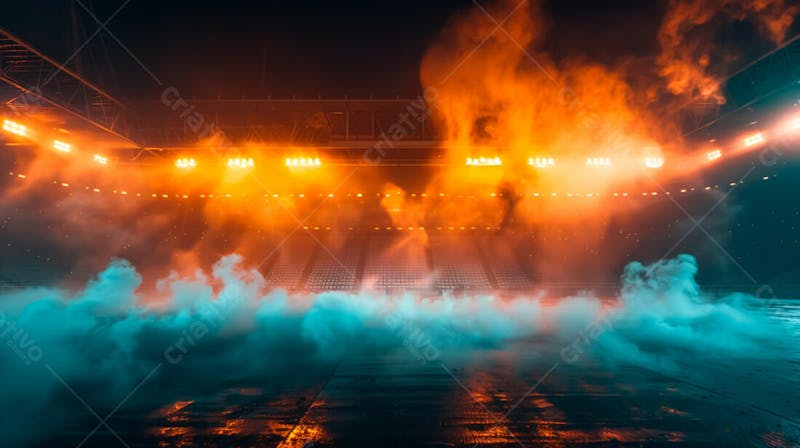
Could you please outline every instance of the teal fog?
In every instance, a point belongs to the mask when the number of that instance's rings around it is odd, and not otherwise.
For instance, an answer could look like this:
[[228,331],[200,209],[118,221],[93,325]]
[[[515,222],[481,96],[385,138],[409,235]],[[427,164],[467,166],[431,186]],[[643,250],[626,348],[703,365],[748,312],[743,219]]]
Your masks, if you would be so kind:
[[471,354],[499,349],[512,350],[523,365],[535,340],[538,354],[565,363],[585,363],[612,370],[629,364],[670,372],[712,357],[748,359],[778,357],[786,330],[763,311],[763,300],[742,293],[719,298],[704,294],[695,281],[698,268],[694,257],[683,255],[648,266],[631,262],[622,275],[620,297],[602,300],[588,293],[555,301],[542,301],[543,293],[512,299],[483,296],[443,296],[428,298],[411,295],[389,296],[365,292],[355,294],[332,292],[309,295],[290,295],[280,290],[269,290],[259,272],[243,269],[239,255],[228,255],[217,262],[210,274],[199,272],[187,279],[172,274],[157,282],[157,291],[147,296],[137,291],[143,279],[126,260],[114,260],[80,291],[40,288],[6,292],[0,299],[0,335],[4,346],[0,353],[0,394],[5,398],[0,418],[4,439],[22,443],[74,419],[74,399],[61,382],[67,383],[98,410],[107,412],[148,375],[149,379],[127,406],[152,410],[172,400],[219,389],[228,385],[294,384],[356,351],[405,348],[421,362],[469,362]]

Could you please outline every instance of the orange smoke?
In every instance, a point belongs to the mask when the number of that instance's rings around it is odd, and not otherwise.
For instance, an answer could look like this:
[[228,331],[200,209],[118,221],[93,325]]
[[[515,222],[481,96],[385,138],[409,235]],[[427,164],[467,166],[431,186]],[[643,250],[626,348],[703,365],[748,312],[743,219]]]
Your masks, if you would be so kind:
[[715,33],[724,25],[733,21],[751,21],[763,35],[775,44],[781,43],[800,10],[798,5],[787,6],[785,0],[671,0],[658,33],[658,38],[662,51],[655,60],[666,83],[666,87],[670,93],[693,99],[709,99],[721,103],[725,100],[720,91],[721,83],[734,55],[715,55]]
[[[607,198],[619,189],[651,182],[645,158],[666,161],[661,175],[681,170],[673,162],[685,151],[677,124],[663,110],[667,97],[721,99],[721,70],[729,60],[713,47],[713,32],[727,22],[748,20],[771,41],[782,42],[800,6],[787,6],[783,0],[670,0],[661,26],[652,36],[660,45],[660,53],[612,67],[577,56],[555,58],[546,52],[547,40],[559,38],[546,25],[540,1],[499,0],[491,5],[473,8],[450,21],[424,58],[419,69],[425,97],[448,152],[424,190],[409,194],[398,186],[385,183],[388,167],[358,170],[343,166],[299,167],[285,167],[286,148],[236,142],[234,146],[217,133],[196,146],[197,169],[180,171],[173,165],[176,154],[149,152],[160,157],[149,163],[96,165],[90,155],[120,146],[65,133],[49,134],[40,142],[42,151],[26,168],[28,185],[3,191],[0,203],[11,203],[10,209],[26,207],[42,215],[43,231],[64,249],[64,258],[81,253],[97,254],[85,271],[96,271],[112,255],[157,259],[186,270],[217,260],[222,253],[238,252],[256,264],[272,253],[289,229],[323,225],[345,229],[362,224],[376,226],[390,219],[395,230],[404,229],[414,247],[428,244],[427,229],[498,229],[546,222],[590,239],[602,231],[612,212],[627,212]],[[255,167],[225,167],[227,157],[255,156]],[[68,156],[50,149],[55,137],[70,141],[75,148]],[[474,157],[503,161],[486,166],[465,163]],[[375,194],[382,187],[380,216],[373,214]],[[399,123],[391,134],[400,140],[408,132]],[[29,186],[35,183],[57,189],[43,193]],[[330,197],[330,207],[319,207],[319,200]],[[528,160],[554,160],[537,167]],[[307,148],[289,149],[307,157]],[[337,202],[345,194],[358,200]],[[18,231],[36,233],[20,224]],[[420,170],[418,178],[427,178],[428,172]],[[610,159],[609,164],[587,162]],[[63,229],[63,237],[50,229]]]
[[[290,170],[284,165],[283,153],[252,145],[242,146],[241,154],[259,154],[255,168],[243,170],[225,166],[227,157],[237,157],[236,151],[211,148],[191,155],[198,162],[194,169],[179,169],[174,162],[183,154],[166,151],[147,154],[150,159],[131,164],[113,157],[114,152],[72,133],[68,139],[74,146],[68,154],[43,145],[34,151],[20,150],[18,159],[8,170],[25,177],[9,184],[0,195],[0,206],[16,212],[20,225],[11,233],[21,238],[33,237],[56,253],[55,258],[78,276],[101,268],[112,255],[138,261],[146,259],[145,268],[157,271],[167,265],[185,275],[200,266],[207,266],[224,254],[239,253],[258,266],[291,229],[322,223],[348,225],[360,215],[344,207],[318,207],[319,201],[336,190],[344,176],[336,166],[312,171]],[[92,157],[95,152],[108,155],[108,165],[96,164]],[[34,120],[26,120],[34,129]]]
[[[421,79],[426,88],[437,92],[432,107],[445,136],[450,166],[433,183],[433,190],[446,189],[479,194],[502,193],[523,204],[518,210],[535,208],[523,206],[537,193],[548,196],[552,192],[590,194],[607,193],[614,185],[647,175],[643,162],[646,157],[661,157],[663,152],[679,143],[677,127],[656,119],[652,111],[637,102],[635,93],[625,80],[628,74],[580,59],[555,61],[542,50],[546,35],[540,4],[504,0],[485,10],[475,8],[452,22],[426,56],[421,67]],[[484,167],[464,166],[466,158],[501,156],[503,167]],[[495,222],[503,219],[506,211],[483,209],[473,211],[461,209],[459,215],[495,216]],[[532,157],[554,158],[556,164],[540,169],[526,163]],[[587,166],[587,158],[607,157],[616,161],[612,167]],[[560,212],[557,208],[525,218],[536,220]]]
[[[559,38],[547,28],[541,1],[500,0],[488,6],[478,6],[454,18],[421,62],[421,78],[432,110],[448,150],[447,168],[443,169],[430,185],[430,192],[443,190],[480,195],[503,192],[511,203],[499,203],[505,210],[480,206],[458,208],[453,216],[477,217],[496,222],[508,219],[508,212],[531,223],[575,214],[575,205],[560,201],[542,207],[534,197],[549,196],[554,192],[582,197],[606,196],[631,184],[652,183],[653,172],[645,160],[667,160],[659,176],[684,175],[696,166],[682,166],[683,156],[693,148],[685,148],[676,114],[667,107],[678,99],[711,99],[721,102],[722,67],[729,67],[733,56],[716,47],[714,31],[735,21],[749,21],[762,34],[777,44],[783,40],[800,6],[787,6],[784,0],[669,1],[660,29],[651,36],[661,45],[658,54],[629,56],[626,63],[611,66],[576,55],[556,59],[546,52],[548,40]],[[503,159],[502,166],[475,166],[464,161],[479,157]],[[538,158],[556,161],[552,165],[540,166],[526,161]],[[605,208],[609,201],[591,202]],[[598,165],[591,160],[610,160]]]

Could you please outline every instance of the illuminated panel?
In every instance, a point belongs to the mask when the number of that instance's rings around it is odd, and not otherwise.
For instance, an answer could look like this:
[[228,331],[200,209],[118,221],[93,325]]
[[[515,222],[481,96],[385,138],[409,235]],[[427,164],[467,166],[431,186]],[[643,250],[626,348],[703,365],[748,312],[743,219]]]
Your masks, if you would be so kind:
[[611,159],[607,157],[591,157],[586,159],[586,166],[607,167],[611,167]]
[[53,144],[53,148],[61,152],[67,153],[71,152],[71,145],[67,143],[57,140],[55,140]]
[[301,157],[295,157],[293,158],[285,158],[285,165],[288,167],[301,167],[305,168],[310,167],[321,167],[321,162],[319,158]]
[[545,168],[554,166],[555,162],[555,159],[551,157],[533,157],[528,159],[528,165],[537,168]]
[[100,165],[108,165],[108,159],[107,157],[96,154],[93,157],[94,162]]
[[722,157],[722,153],[720,149],[716,149],[707,153],[707,158],[709,161],[713,161],[718,159]]
[[658,169],[664,166],[664,159],[660,157],[647,157],[645,160],[645,165],[647,168],[654,169]]
[[3,130],[16,135],[23,137],[27,135],[27,129],[26,127],[15,122],[10,120],[4,120],[3,125]]
[[176,160],[175,165],[177,168],[184,169],[188,169],[195,168],[197,165],[195,159],[191,158],[180,158]]
[[255,166],[253,158],[228,158],[227,166],[232,168],[243,169],[252,168]]
[[765,139],[762,133],[755,133],[755,134],[745,137],[744,141],[744,145],[747,147],[751,147],[762,143],[766,140]]
[[498,157],[479,157],[471,158],[471,157],[466,159],[466,166],[502,166],[502,160]]

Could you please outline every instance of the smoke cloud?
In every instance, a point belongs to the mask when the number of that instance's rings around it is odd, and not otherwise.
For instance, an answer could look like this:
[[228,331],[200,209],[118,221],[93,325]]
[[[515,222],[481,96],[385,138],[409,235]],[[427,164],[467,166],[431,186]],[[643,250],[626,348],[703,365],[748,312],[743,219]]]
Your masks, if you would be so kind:
[[2,293],[0,335],[4,343],[0,388],[5,400],[2,432],[30,441],[44,432],[36,425],[47,420],[49,429],[71,420],[66,403],[72,403],[56,374],[99,409],[109,409],[149,374],[153,376],[129,406],[152,410],[172,399],[218,390],[228,385],[291,384],[330,367],[346,354],[368,349],[394,349],[403,345],[422,362],[445,362],[489,349],[511,349],[516,341],[545,340],[544,354],[562,362],[591,362],[611,368],[631,364],[670,371],[707,354],[738,359],[777,357],[779,343],[785,336],[784,329],[757,308],[752,296],[713,297],[703,294],[694,280],[698,268],[694,259],[686,254],[648,266],[633,262],[624,270],[620,298],[606,301],[588,293],[550,303],[539,295],[509,299],[487,296],[424,298],[411,295],[385,296],[333,292],[301,296],[268,289],[260,272],[243,268],[241,256],[231,255],[218,260],[210,273],[198,271],[188,277],[173,273],[157,282],[156,292],[141,293],[142,277],[128,261],[114,260],[80,291],[41,288]]
[[724,52],[719,48],[717,32],[732,22],[751,22],[761,35],[776,45],[782,42],[800,10],[800,6],[788,4],[783,0],[706,0],[700,1],[670,0],[658,34],[658,40],[662,50],[656,60],[669,93],[691,99],[712,99],[722,103],[725,99],[720,91],[721,83],[737,55]]

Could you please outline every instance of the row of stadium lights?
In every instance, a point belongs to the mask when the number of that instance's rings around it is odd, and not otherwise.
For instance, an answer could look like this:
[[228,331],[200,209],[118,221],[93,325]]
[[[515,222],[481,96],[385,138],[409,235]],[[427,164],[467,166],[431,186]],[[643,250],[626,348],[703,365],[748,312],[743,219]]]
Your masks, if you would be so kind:
[[[466,166],[489,167],[504,165],[500,157],[470,157],[466,159]],[[550,168],[556,166],[556,159],[553,157],[530,157],[527,163],[529,166],[540,169]],[[746,148],[750,148],[764,144],[766,142],[766,138],[763,132],[756,132],[756,133],[748,135],[743,138],[742,142]],[[612,167],[612,160],[610,157],[588,157],[585,161],[586,166],[595,167]],[[659,169],[663,167],[665,162],[663,157],[644,157],[644,167],[651,169]],[[800,132],[800,116],[789,121],[784,131],[792,133]],[[711,162],[718,160],[723,156],[722,149],[716,148],[706,153],[706,159]]]
[[[322,164],[319,158],[285,158],[285,166],[290,167],[301,167],[306,168],[321,167]],[[252,158],[246,158],[239,157],[235,158],[230,158],[226,161],[229,168],[250,169],[255,167],[255,160]],[[188,158],[184,157],[176,160],[175,165],[177,168],[184,169],[192,169],[198,166],[197,161],[193,158]]]
[[[301,157],[291,157],[285,159],[285,166],[291,168],[320,168],[322,164],[319,158]],[[503,165],[503,161],[499,156],[487,157],[467,157],[466,166],[477,167],[498,167]],[[4,119],[2,129],[7,132],[20,137],[28,137],[29,133],[27,127],[12,120]],[[254,158],[236,157],[227,159],[227,167],[238,169],[251,169],[255,167],[255,162]],[[541,169],[553,167],[557,164],[555,157],[532,157],[527,160],[530,167]],[[745,148],[749,148],[766,143],[766,137],[761,131],[744,137],[743,142]],[[585,166],[606,168],[612,166],[612,159],[608,157],[587,157]],[[193,169],[199,165],[194,158],[180,157],[175,162],[175,166],[180,169]],[[645,157],[644,166],[650,169],[658,169],[663,167],[665,160],[661,157]],[[69,153],[73,150],[71,144],[58,140],[54,140],[51,148],[63,153]],[[721,158],[723,154],[721,149],[715,149],[706,153],[707,161],[715,161]],[[800,131],[800,117],[790,120],[787,131],[794,133]],[[93,161],[99,165],[108,165],[109,161],[108,157],[96,153],[93,157]]]
[[[389,231],[394,230],[400,231],[407,230],[425,230],[425,226],[413,227],[394,227],[388,226],[382,227],[374,225],[373,230],[385,230]],[[443,227],[438,225],[437,230],[480,230],[480,228],[473,226],[462,226],[458,227],[454,226]],[[153,198],[159,198],[168,199],[174,197],[176,198],[189,199],[191,195],[179,195],[159,194],[153,193],[149,195]],[[600,197],[601,193],[589,193],[585,195],[579,194],[568,193],[564,196],[571,197],[585,197],[589,198],[596,197]],[[208,195],[200,194],[199,198],[231,198],[232,194]],[[620,193],[614,192],[613,197],[628,197],[633,196],[626,193]],[[641,192],[642,196],[658,196],[659,192]],[[696,191],[694,188],[683,188],[679,191],[684,194]],[[128,192],[124,191],[112,190],[113,194],[118,194],[122,196],[128,196]],[[307,230],[320,230],[320,226],[303,226]],[[96,188],[84,187],[88,191],[90,190],[96,193],[101,193],[101,189]],[[63,187],[70,187],[70,183],[54,181],[55,184],[59,184]],[[376,196],[381,197],[390,197],[392,193],[377,193]],[[23,180],[27,179],[27,175],[17,173],[16,177]],[[264,194],[265,197],[280,198],[279,194]],[[546,195],[539,193],[533,193],[532,197],[546,197]],[[503,193],[490,193],[491,197],[503,196]],[[500,227],[494,227],[486,226],[485,230],[496,230]],[[184,159],[182,164],[192,165],[189,159]],[[98,159],[97,163],[106,164],[107,160]],[[360,199],[365,195],[358,193],[354,195]],[[704,191],[710,191],[713,187],[705,186]],[[766,181],[771,178],[765,175],[761,180]],[[332,192],[326,196],[330,198],[336,197]],[[134,193],[135,197],[142,197],[142,193]],[[737,182],[731,182],[729,185],[733,187],[737,185]],[[306,194],[298,194],[298,198],[304,198]],[[558,197],[557,193],[553,192],[549,196]],[[438,196],[445,197],[446,193],[439,193]],[[428,195],[423,193],[418,196],[425,197]],[[713,158],[719,158],[720,154],[716,154]],[[325,230],[331,230],[331,227],[325,227]],[[296,197],[293,193],[289,197]],[[665,192],[666,195],[670,195],[670,192]],[[13,171],[9,175],[14,176]],[[321,193],[319,197],[325,197]],[[350,198],[354,194],[348,194]],[[351,226],[348,230],[354,230]],[[744,183],[740,179],[739,183]],[[412,196],[417,196],[417,194],[412,194]],[[797,127],[800,128],[800,122]],[[396,195],[400,195],[399,191]],[[718,188],[718,185],[713,188]]]
[[[3,123],[2,129],[11,134],[21,137],[28,137],[28,131],[27,127],[11,120],[5,119]],[[58,140],[54,140],[52,144],[52,148],[57,151],[65,153],[70,153],[72,150],[72,146],[68,143]],[[94,159],[97,163],[106,164],[108,163],[107,158],[98,155],[94,155]]]
[[[503,165],[501,157],[470,157],[466,159],[466,166],[487,167],[494,167]],[[527,163],[529,166],[540,169],[554,167],[557,160],[553,157],[530,157]],[[612,160],[610,157],[588,157],[585,161],[586,166],[595,167],[612,167]],[[745,147],[749,148],[765,143],[766,139],[763,133],[759,132],[744,138],[743,142]],[[644,157],[644,167],[652,169],[661,169],[664,165],[664,157]],[[708,161],[714,161],[721,158],[723,154],[721,149],[715,149],[710,151],[706,155]],[[796,131],[800,131],[800,118],[791,122],[791,130]]]
[[[466,166],[485,167],[496,167],[504,165],[500,157],[470,157],[466,159]],[[529,166],[540,169],[554,167],[556,164],[556,159],[553,157],[530,157],[527,162]],[[586,166],[595,167],[612,167],[612,159],[609,157],[588,157],[586,160]],[[648,157],[644,159],[645,167],[655,169],[661,168],[664,164],[664,159],[661,157]]]
[[[195,197],[206,199],[222,198],[226,199],[233,198],[233,194],[201,194],[197,195],[154,193],[147,194],[137,193],[129,193],[124,190],[112,190],[112,193],[127,196],[160,198],[164,199],[175,198],[189,199]],[[556,192],[546,193],[534,192],[529,195],[535,198],[559,197],[578,198],[598,198],[604,195],[600,193],[564,193],[560,194]],[[669,190],[661,193],[655,191],[645,191],[640,193],[641,197],[667,195],[673,195]],[[637,193],[615,192],[606,195],[620,198],[638,197]],[[446,193],[431,194],[423,193],[419,194],[413,193],[409,196],[426,198],[430,196],[437,197],[448,197]],[[302,193],[298,194],[290,193],[283,196],[302,199],[312,196]],[[681,194],[687,194],[695,192],[699,188],[691,187],[678,189]],[[362,198],[369,195],[361,193],[347,193],[347,197]],[[719,189],[719,185],[700,187],[702,191],[710,191],[714,189]],[[73,186],[66,182],[52,181],[57,185],[66,188]],[[336,198],[335,193],[324,194],[320,193],[319,198]],[[85,186],[85,190],[100,193],[102,189]],[[281,198],[280,194],[264,194],[264,198]],[[375,197],[391,197],[393,193],[376,193]],[[740,180],[730,182],[728,186],[733,187],[745,182]],[[503,193],[489,193],[488,197],[503,197]],[[19,173],[15,176],[22,180],[27,180],[27,175]],[[771,176],[762,176],[763,181],[769,180]],[[465,195],[451,195],[462,199]],[[478,197],[469,195],[467,199],[474,199]],[[397,192],[393,195],[400,196],[402,192]],[[240,197],[250,197],[245,194]],[[16,173],[10,172],[11,177]]]
[[[487,167],[495,167],[504,165],[500,157],[470,157],[466,159],[466,166]],[[527,164],[535,168],[547,168],[554,167],[556,163],[556,159],[552,157],[529,157]],[[586,159],[586,165],[596,167],[609,167],[612,165],[611,158],[607,157],[590,157]],[[660,157],[649,157],[645,159],[645,165],[649,168],[661,168],[664,163],[664,159]]]
[[[466,160],[466,166],[485,167],[498,167],[503,165],[503,161],[500,157],[468,157]],[[528,159],[528,165],[535,168],[546,168],[555,167],[556,159],[552,157],[532,157]],[[611,167],[611,158],[607,157],[590,157],[586,159],[586,166]],[[647,166],[651,168],[660,168],[663,164],[663,158],[647,158]]]
[[[319,157],[313,158],[295,158],[285,158],[285,166],[292,168],[314,168],[323,166]],[[28,137],[29,133],[27,127],[11,120],[4,119],[2,129],[11,134],[21,137]],[[251,169],[255,167],[255,162],[254,158],[236,157],[227,159],[227,167],[239,169]],[[187,157],[181,157],[175,160],[175,167],[181,169],[194,169],[199,165],[195,158]],[[68,143],[58,140],[54,140],[52,144],[52,148],[57,151],[64,153],[68,153],[72,152],[72,145]],[[94,154],[92,159],[96,164],[104,166],[109,164],[109,157],[98,154]]]

